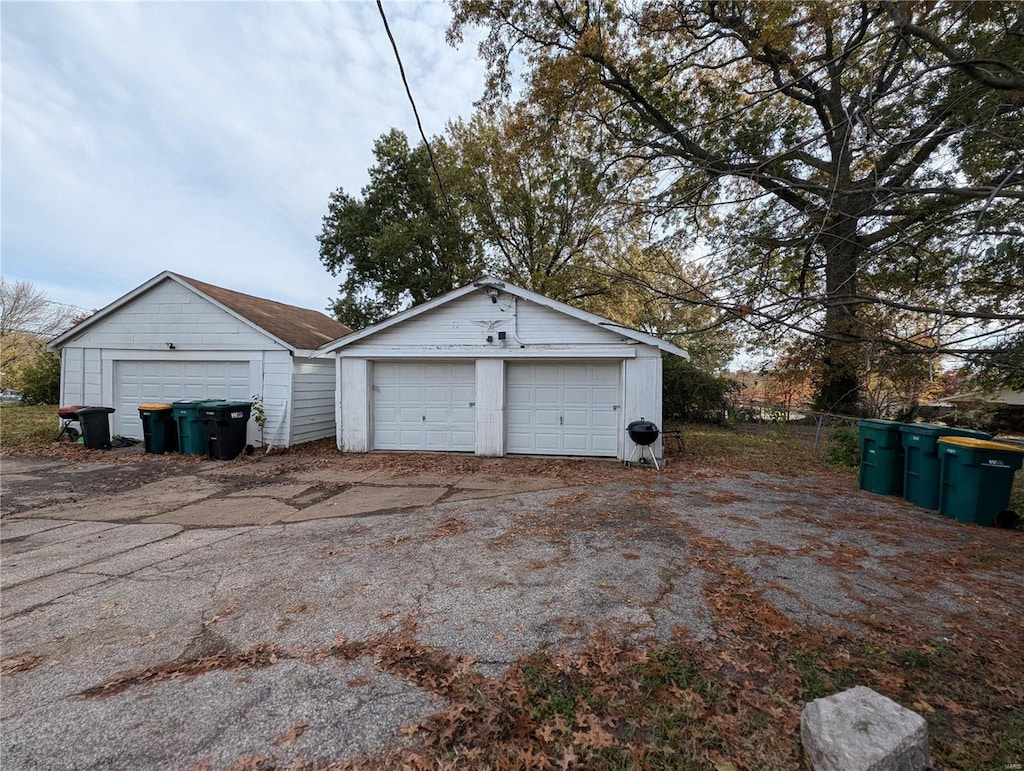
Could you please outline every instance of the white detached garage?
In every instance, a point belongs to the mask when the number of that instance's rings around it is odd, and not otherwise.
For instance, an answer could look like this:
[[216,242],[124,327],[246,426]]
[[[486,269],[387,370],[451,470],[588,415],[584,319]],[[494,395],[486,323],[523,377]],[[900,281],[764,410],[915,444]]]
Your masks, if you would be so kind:
[[[377,450],[430,450],[472,452],[485,457],[510,454],[596,456],[625,459],[633,449],[624,429],[630,422],[643,418],[662,424],[662,351],[685,357],[687,353],[665,341],[507,283],[485,278],[326,345],[321,351],[334,354],[337,360],[338,448],[350,452]],[[660,441],[653,449],[660,456]]]
[[[261,395],[267,417],[264,439],[268,445],[282,447],[335,434],[335,375],[333,363],[314,356],[314,349],[351,332],[346,326],[319,312],[244,294],[164,271],[53,340],[48,349],[61,352],[61,405],[83,404],[116,408],[111,420],[111,434],[142,439],[142,425],[138,410],[139,404],[210,398],[250,401],[255,394]],[[250,421],[247,440],[252,444],[260,438],[257,427]]]

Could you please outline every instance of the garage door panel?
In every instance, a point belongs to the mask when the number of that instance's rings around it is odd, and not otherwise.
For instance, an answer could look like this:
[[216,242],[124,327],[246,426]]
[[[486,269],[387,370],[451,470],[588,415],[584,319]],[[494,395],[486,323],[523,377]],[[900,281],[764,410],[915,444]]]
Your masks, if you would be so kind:
[[466,425],[475,424],[475,409],[467,406],[468,407],[457,407],[452,409],[452,415],[453,421],[457,424]]
[[605,456],[615,456],[618,451],[620,380],[621,365],[617,363],[529,363],[510,362],[508,366],[506,380],[507,418],[506,445],[509,453],[565,454]]
[[590,426],[591,418],[591,411],[572,409],[566,409],[563,414],[563,422],[566,429],[581,428],[586,428]]
[[453,402],[462,403],[469,407],[471,403],[476,401],[475,384],[469,385],[460,385],[456,384],[451,387],[451,397]]
[[253,388],[250,382],[250,365],[248,361],[114,361],[114,433],[122,436],[141,439],[143,434],[141,420],[138,414],[138,405],[146,403],[168,403],[182,400],[212,398],[224,398],[248,402],[259,387]]
[[533,414],[532,424],[539,428],[551,428],[559,426],[559,422],[560,414],[558,410],[538,409]]
[[564,436],[563,446],[566,453],[579,454],[587,454],[590,447],[589,435],[566,432]]
[[429,362],[425,363],[375,363],[373,392],[374,408],[373,446],[378,449],[429,450],[475,450],[475,409],[471,406],[475,398],[475,364]]

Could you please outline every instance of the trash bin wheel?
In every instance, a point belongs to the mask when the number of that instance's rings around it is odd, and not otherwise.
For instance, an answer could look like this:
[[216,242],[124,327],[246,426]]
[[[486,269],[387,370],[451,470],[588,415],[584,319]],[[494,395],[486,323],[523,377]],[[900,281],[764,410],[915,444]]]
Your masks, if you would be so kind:
[[1014,511],[1007,509],[996,514],[994,522],[997,527],[1008,529],[1014,529],[1020,522],[1020,516]]

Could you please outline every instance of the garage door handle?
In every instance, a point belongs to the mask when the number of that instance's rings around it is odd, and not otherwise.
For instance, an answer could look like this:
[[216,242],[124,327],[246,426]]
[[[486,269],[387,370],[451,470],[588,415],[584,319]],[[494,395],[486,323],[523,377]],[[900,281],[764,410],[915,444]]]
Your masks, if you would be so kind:
[[426,419],[425,415],[423,416],[422,417],[422,421],[424,421],[424,423]]
[[563,418],[561,415],[559,418],[559,424],[562,425],[563,425]]

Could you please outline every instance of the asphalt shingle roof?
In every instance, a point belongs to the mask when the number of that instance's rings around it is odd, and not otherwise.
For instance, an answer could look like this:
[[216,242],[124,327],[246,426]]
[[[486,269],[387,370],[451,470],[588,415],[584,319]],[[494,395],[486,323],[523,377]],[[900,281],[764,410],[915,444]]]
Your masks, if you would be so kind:
[[173,274],[180,279],[286,343],[300,349],[315,349],[325,344],[351,333],[352,329],[323,313],[245,294],[213,285],[179,274]]

